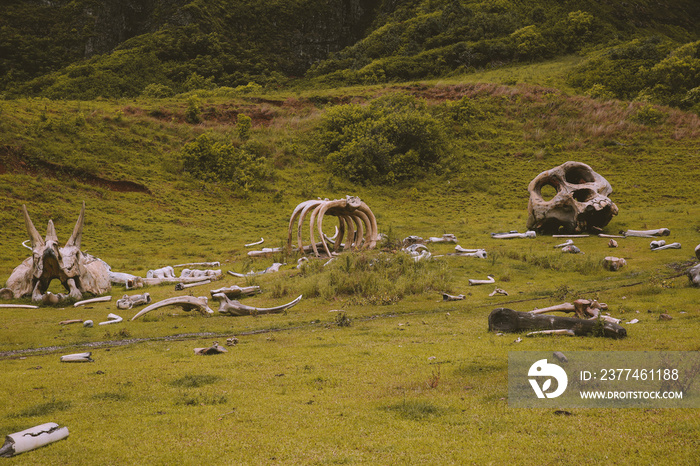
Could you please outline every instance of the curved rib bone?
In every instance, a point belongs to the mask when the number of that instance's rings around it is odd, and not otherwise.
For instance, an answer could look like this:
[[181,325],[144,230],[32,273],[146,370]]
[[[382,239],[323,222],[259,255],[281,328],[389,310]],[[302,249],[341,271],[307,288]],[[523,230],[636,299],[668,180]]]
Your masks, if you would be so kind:
[[250,247],[258,245],[263,243],[264,242],[264,238],[262,236],[261,239],[259,241],[251,243],[245,244],[244,247]]
[[495,283],[495,278],[491,275],[487,275],[488,279],[487,280],[473,279],[469,279],[468,281],[470,286],[477,285],[486,284],[490,284]]
[[109,312],[108,316],[108,320],[103,322],[100,322],[99,325],[105,325],[122,322],[123,318],[115,314]]
[[208,298],[206,297],[181,296],[166,299],[153,304],[143,309],[132,318],[131,321],[155,309],[171,305],[176,306],[180,306],[184,311],[188,312],[194,310],[198,311],[205,315],[208,314],[213,314],[214,311],[208,307]]
[[243,296],[251,296],[256,294],[261,293],[260,286],[254,286],[242,287],[235,285],[221,288],[214,290],[210,290],[211,295],[213,296],[216,294],[221,293],[225,294],[228,298],[235,298]]
[[130,296],[125,294],[116,302],[117,308],[122,309],[130,309],[135,306],[145,305],[151,303],[151,298],[149,293],[145,293],[143,294],[132,295]]
[[111,301],[112,297],[113,296],[103,296],[105,297],[100,297],[79,301],[75,303],[74,302],[74,307],[78,307],[82,305],[95,303]]
[[220,302],[219,313],[235,316],[242,316],[266,314],[279,313],[294,306],[302,299],[302,295],[299,296],[291,302],[280,306],[269,308],[258,308],[245,305],[235,300],[231,300],[223,293],[215,293],[212,297]]

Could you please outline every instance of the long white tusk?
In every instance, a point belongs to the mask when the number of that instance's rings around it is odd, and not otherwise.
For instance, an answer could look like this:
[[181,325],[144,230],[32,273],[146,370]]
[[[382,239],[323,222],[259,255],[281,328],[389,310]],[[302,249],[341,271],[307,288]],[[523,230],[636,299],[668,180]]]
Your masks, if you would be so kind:
[[220,301],[219,313],[235,316],[240,316],[264,314],[277,313],[281,312],[294,306],[302,299],[302,294],[289,303],[274,307],[268,308],[258,308],[245,305],[235,300],[231,300],[223,293],[215,293],[212,298]]
[[113,313],[109,313],[108,316],[109,321],[100,322],[99,325],[105,325],[117,323],[122,322],[123,318]]
[[489,275],[488,274],[488,279],[484,280],[476,279],[469,279],[468,281],[470,286],[477,285],[486,284],[490,284],[495,283],[495,280],[493,276]]
[[264,242],[264,238],[262,236],[261,239],[259,241],[251,243],[245,244],[244,247],[250,247],[258,245],[263,243]]
[[214,311],[208,307],[208,298],[206,297],[181,296],[166,299],[153,304],[143,309],[132,318],[131,321],[155,309],[170,305],[179,306],[185,311],[188,312],[193,310],[197,310],[203,314],[213,314]]
[[107,296],[95,298],[79,301],[75,303],[74,302],[74,307],[78,307],[87,304],[102,302],[106,302],[111,301],[112,297],[111,295]]

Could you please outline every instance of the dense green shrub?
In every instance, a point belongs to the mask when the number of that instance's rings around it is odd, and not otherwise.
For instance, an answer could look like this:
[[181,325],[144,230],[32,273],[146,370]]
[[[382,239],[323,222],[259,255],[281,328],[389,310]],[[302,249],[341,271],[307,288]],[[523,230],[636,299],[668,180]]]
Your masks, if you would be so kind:
[[440,171],[447,152],[447,137],[440,121],[431,115],[425,102],[405,94],[391,94],[374,100],[368,105],[347,104],[334,107],[323,116],[318,132],[322,157],[334,174],[362,183],[390,184],[402,180],[415,178],[426,171]]
[[229,143],[215,141],[209,134],[203,134],[194,141],[184,146],[181,155],[184,170],[196,178],[208,182],[220,182],[231,186],[239,190],[242,194],[262,188],[265,175],[267,171],[265,160],[244,149],[238,148]]

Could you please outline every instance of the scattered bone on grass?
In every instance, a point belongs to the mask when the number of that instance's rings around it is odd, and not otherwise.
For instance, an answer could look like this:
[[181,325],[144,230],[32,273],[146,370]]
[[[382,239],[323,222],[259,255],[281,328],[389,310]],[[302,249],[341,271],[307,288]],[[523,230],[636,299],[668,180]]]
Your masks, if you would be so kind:
[[171,306],[177,306],[188,312],[195,310],[205,315],[212,314],[215,312],[208,307],[208,298],[204,296],[199,297],[187,296],[181,296],[179,297],[168,298],[150,305],[143,309],[130,320],[132,321],[145,314],[151,311],[162,307]]
[[108,320],[106,321],[100,322],[99,325],[106,325],[111,324],[118,323],[123,321],[123,318],[115,314],[109,312],[108,316]]
[[27,429],[22,431],[7,435],[4,443],[0,449],[0,457],[11,457],[41,447],[68,437],[69,432],[67,427],[61,427],[56,423],[50,422]]
[[69,320],[65,320],[58,323],[61,325],[68,325],[76,323],[83,323],[83,320],[81,319],[71,319]]
[[205,348],[194,348],[195,354],[202,355],[208,355],[219,354],[229,352],[223,346],[219,345],[218,341],[215,341],[211,347]]
[[491,237],[494,239],[502,239],[525,238],[535,238],[537,235],[535,231],[530,230],[523,233],[519,233],[516,231],[512,231],[504,233],[491,233]]
[[102,296],[104,297],[100,297],[79,301],[75,303],[74,302],[74,307],[77,307],[89,304],[104,302],[108,302],[112,300],[112,296]]
[[109,274],[110,281],[112,285],[124,285],[127,290],[135,288],[140,288],[144,286],[143,278],[131,274],[119,272],[114,272],[110,271]]
[[446,243],[450,242],[455,243],[457,242],[457,237],[453,234],[443,234],[442,237],[430,237],[428,238],[428,242],[437,243]]
[[124,294],[116,303],[118,309],[130,309],[135,306],[139,306],[146,305],[151,303],[151,298],[149,293],[142,293],[144,294],[131,295],[131,296]]
[[463,300],[465,299],[465,295],[461,294],[454,296],[456,295],[451,295],[446,293],[442,293],[443,301],[452,301]]
[[264,238],[262,236],[259,241],[250,243],[244,245],[244,247],[251,247],[262,244],[264,242]]
[[583,254],[583,252],[576,246],[572,244],[570,245],[565,246],[560,250],[564,253],[579,254]]
[[690,281],[691,285],[698,287],[700,287],[700,264],[698,264],[691,268],[687,271],[687,275]]
[[161,268],[148,270],[147,273],[146,278],[161,278],[159,279],[168,278],[175,278],[175,274],[173,266],[166,266]]
[[175,290],[178,291],[189,288],[209,284],[211,283],[211,280],[204,280],[197,282],[184,284],[182,283],[177,283],[175,286]]
[[493,292],[492,292],[488,295],[491,297],[498,295],[501,295],[508,296],[508,292],[500,288],[496,287]]
[[622,233],[627,237],[643,237],[664,236],[669,236],[671,231],[667,228],[660,228],[662,229],[642,230],[628,230]]
[[185,267],[220,267],[220,264],[221,265],[219,261],[214,261],[210,262],[197,262],[191,263],[177,264],[172,267],[178,268]]
[[527,333],[526,336],[531,337],[529,336],[546,335],[560,335],[575,336],[575,332],[570,329],[558,329],[554,330],[547,330],[535,331]]
[[617,248],[618,246],[617,240],[611,239],[610,240],[608,243],[608,247],[611,248]]
[[681,249],[681,243],[675,242],[673,243],[667,244],[663,244],[656,247],[652,247],[651,250],[653,251],[657,251],[671,249]]
[[93,326],[94,325],[92,320],[87,320],[83,323],[83,327],[88,328],[92,328]]
[[0,304],[0,308],[11,309],[9,308],[29,309],[37,309],[40,307],[35,305],[14,304]]
[[241,278],[244,278],[248,276],[261,275],[267,273],[271,273],[278,272],[282,266],[286,265],[286,263],[279,263],[275,262],[269,267],[262,271],[254,272],[255,271],[250,271],[245,274],[238,273],[231,271],[227,271],[230,275]]
[[606,256],[603,261],[603,266],[608,270],[612,271],[616,271],[626,265],[626,261],[624,258],[620,258],[613,256]]
[[602,327],[597,319],[582,319],[575,317],[536,314],[531,312],[521,312],[505,308],[499,308],[492,311],[488,319],[489,331],[504,332],[516,332],[546,330],[558,330],[563,329],[573,331],[576,336],[598,335],[602,332],[603,336],[614,338],[624,338],[627,334],[626,330],[618,324],[613,322],[602,321]]
[[60,361],[63,362],[95,362],[91,357],[92,352],[85,352],[83,353],[78,353],[61,356]]
[[489,275],[488,274],[487,279],[469,279],[468,281],[470,286],[489,284],[495,283],[495,279],[493,275]]
[[260,286],[252,286],[242,287],[235,285],[221,288],[214,290],[209,290],[212,296],[216,294],[221,293],[225,294],[228,298],[237,298],[243,296],[252,296],[261,293]]
[[554,246],[552,247],[557,248],[562,248],[574,244],[574,240],[570,239],[565,242]]
[[236,300],[231,300],[223,293],[214,293],[211,298],[219,301],[220,305],[218,312],[222,314],[233,316],[241,316],[258,315],[280,313],[294,306],[300,302],[302,298],[302,294],[290,302],[279,306],[268,308],[259,308],[245,305]]
[[480,248],[474,249],[470,249],[462,248],[460,245],[455,246],[455,251],[454,255],[466,257],[475,257],[485,259],[487,258],[487,253],[485,249]]

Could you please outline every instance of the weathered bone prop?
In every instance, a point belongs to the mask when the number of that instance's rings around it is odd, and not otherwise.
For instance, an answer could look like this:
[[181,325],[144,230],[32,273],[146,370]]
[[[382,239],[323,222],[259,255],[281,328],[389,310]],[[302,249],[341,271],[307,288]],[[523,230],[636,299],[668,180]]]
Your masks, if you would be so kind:
[[84,300],[79,301],[74,303],[73,306],[76,307],[82,306],[84,305],[111,301],[112,297],[113,296],[102,296],[104,297],[100,297]]
[[236,298],[244,296],[252,296],[261,292],[260,286],[254,286],[242,287],[235,285],[221,288],[214,290],[209,290],[212,296],[216,294],[221,293],[225,294],[228,298]]
[[228,271],[229,274],[236,277],[243,278],[249,276],[259,275],[267,273],[271,273],[278,272],[282,266],[286,265],[286,263],[280,263],[275,262],[271,266],[267,268],[262,271],[254,272],[256,271],[250,271],[244,274],[238,273],[232,271]]
[[124,321],[122,317],[112,313],[108,313],[108,320],[106,321],[100,322],[99,325],[105,325],[117,323]]
[[442,293],[443,299],[443,301],[452,301],[463,300],[465,299],[465,295],[461,294],[457,295],[451,295],[447,293]]
[[[691,268],[687,271],[687,275],[691,283],[691,285],[695,286],[700,287],[700,263]],[[700,243],[695,249],[695,254],[699,261],[700,259]]]
[[222,274],[221,269],[213,270],[209,270],[190,269],[186,268],[181,271],[180,278],[197,278],[202,280],[207,279],[215,279],[219,278]]
[[654,246],[651,246],[651,250],[654,251],[664,250],[669,249],[681,249],[681,243],[676,242],[668,244],[664,243],[666,242],[662,240],[657,242],[652,242],[652,244],[655,243],[661,243]]
[[161,279],[166,278],[175,278],[175,274],[173,266],[166,266],[161,268],[149,270],[147,272],[146,278],[157,278]]
[[288,233],[287,250],[291,253],[295,221],[297,225],[297,246],[299,251],[304,251],[302,236],[303,223],[307,215],[311,212],[309,223],[310,242],[315,256],[319,258],[320,254],[316,245],[315,231],[317,231],[324,250],[327,256],[331,256],[331,252],[328,246],[322,227],[323,218],[326,214],[336,216],[339,223],[339,230],[337,238],[334,243],[334,248],[333,252],[337,253],[342,245],[343,238],[347,236],[347,243],[343,248],[348,249],[373,249],[378,239],[378,234],[376,218],[368,206],[357,197],[348,195],[345,199],[333,200],[310,200],[303,202],[296,206],[290,219]]
[[660,228],[662,229],[644,230],[628,230],[623,232],[624,236],[641,237],[667,236],[669,236],[671,231],[667,228]]
[[467,257],[475,257],[485,259],[487,258],[487,254],[486,250],[480,248],[474,249],[470,249],[464,248],[459,245],[455,246],[455,255]]
[[446,243],[450,242],[453,243],[457,243],[457,239],[455,235],[453,234],[443,234],[442,237],[430,237],[428,238],[428,242],[435,243]]
[[6,288],[0,291],[0,295],[5,296],[11,294],[15,298],[31,295],[33,301],[41,302],[52,280],[58,279],[68,292],[70,299],[81,300],[84,292],[97,295],[110,291],[109,267],[102,261],[80,250],[84,223],[85,205],[83,201],[81,211],[71,236],[64,246],[59,245],[53,221],[49,219],[45,240],[37,231],[28,214],[26,206],[22,206],[25,223],[31,243],[32,255],[15,268],[6,283]]
[[491,237],[494,239],[502,239],[525,238],[536,238],[536,232],[530,230],[524,233],[519,233],[516,231],[512,231],[504,233],[491,233]]
[[124,285],[127,290],[136,288],[140,288],[144,286],[143,278],[131,274],[120,272],[112,272],[110,269],[109,276],[111,284],[113,285],[117,284]]
[[150,305],[143,309],[133,317],[130,319],[132,321],[149,312],[156,309],[167,306],[180,306],[184,311],[189,312],[193,310],[196,310],[205,315],[214,313],[214,311],[208,307],[208,298],[206,297],[181,296],[166,299]]
[[117,300],[116,304],[118,309],[130,309],[135,306],[139,306],[146,305],[151,303],[151,298],[149,293],[144,293],[130,296],[126,294],[123,295],[121,299]]
[[[531,181],[528,187],[529,194],[527,228],[541,233],[552,234],[562,231],[568,233],[578,233],[586,231],[598,231],[609,223],[613,216],[618,214],[618,207],[607,197],[612,191],[612,187],[606,179],[594,171],[586,164],[573,161],[569,161],[559,166],[541,173]],[[544,186],[553,187],[557,192],[551,200],[546,200],[541,193]]]
[[302,295],[299,296],[291,302],[276,307],[268,308],[258,308],[245,305],[238,301],[229,299],[225,293],[214,293],[211,298],[219,301],[220,305],[218,312],[222,314],[233,316],[244,316],[280,313],[296,305],[302,299]]
[[0,457],[11,457],[46,445],[66,438],[69,434],[67,427],[61,427],[56,423],[50,422],[27,429],[22,431],[7,435],[4,445],[0,449]]
[[499,308],[492,311],[488,319],[488,325],[489,331],[506,332],[511,333],[529,331],[570,329],[576,336],[599,335],[614,338],[622,338],[627,335],[626,329],[617,324],[609,322],[560,316],[542,315],[525,312],[521,312],[505,308]]
[[579,319],[599,319],[618,324],[621,320],[602,314],[602,311],[608,310],[608,305],[604,303],[600,303],[596,300],[578,299],[571,303],[565,303],[544,308],[536,309],[530,312],[534,315],[552,312],[574,312]]
[[495,283],[495,279],[492,275],[488,275],[486,280],[480,279],[469,279],[468,282],[470,286],[480,285],[485,284],[491,284]]
[[607,269],[611,271],[616,271],[626,265],[626,261],[624,258],[620,258],[613,256],[606,256],[603,261],[603,266]]

